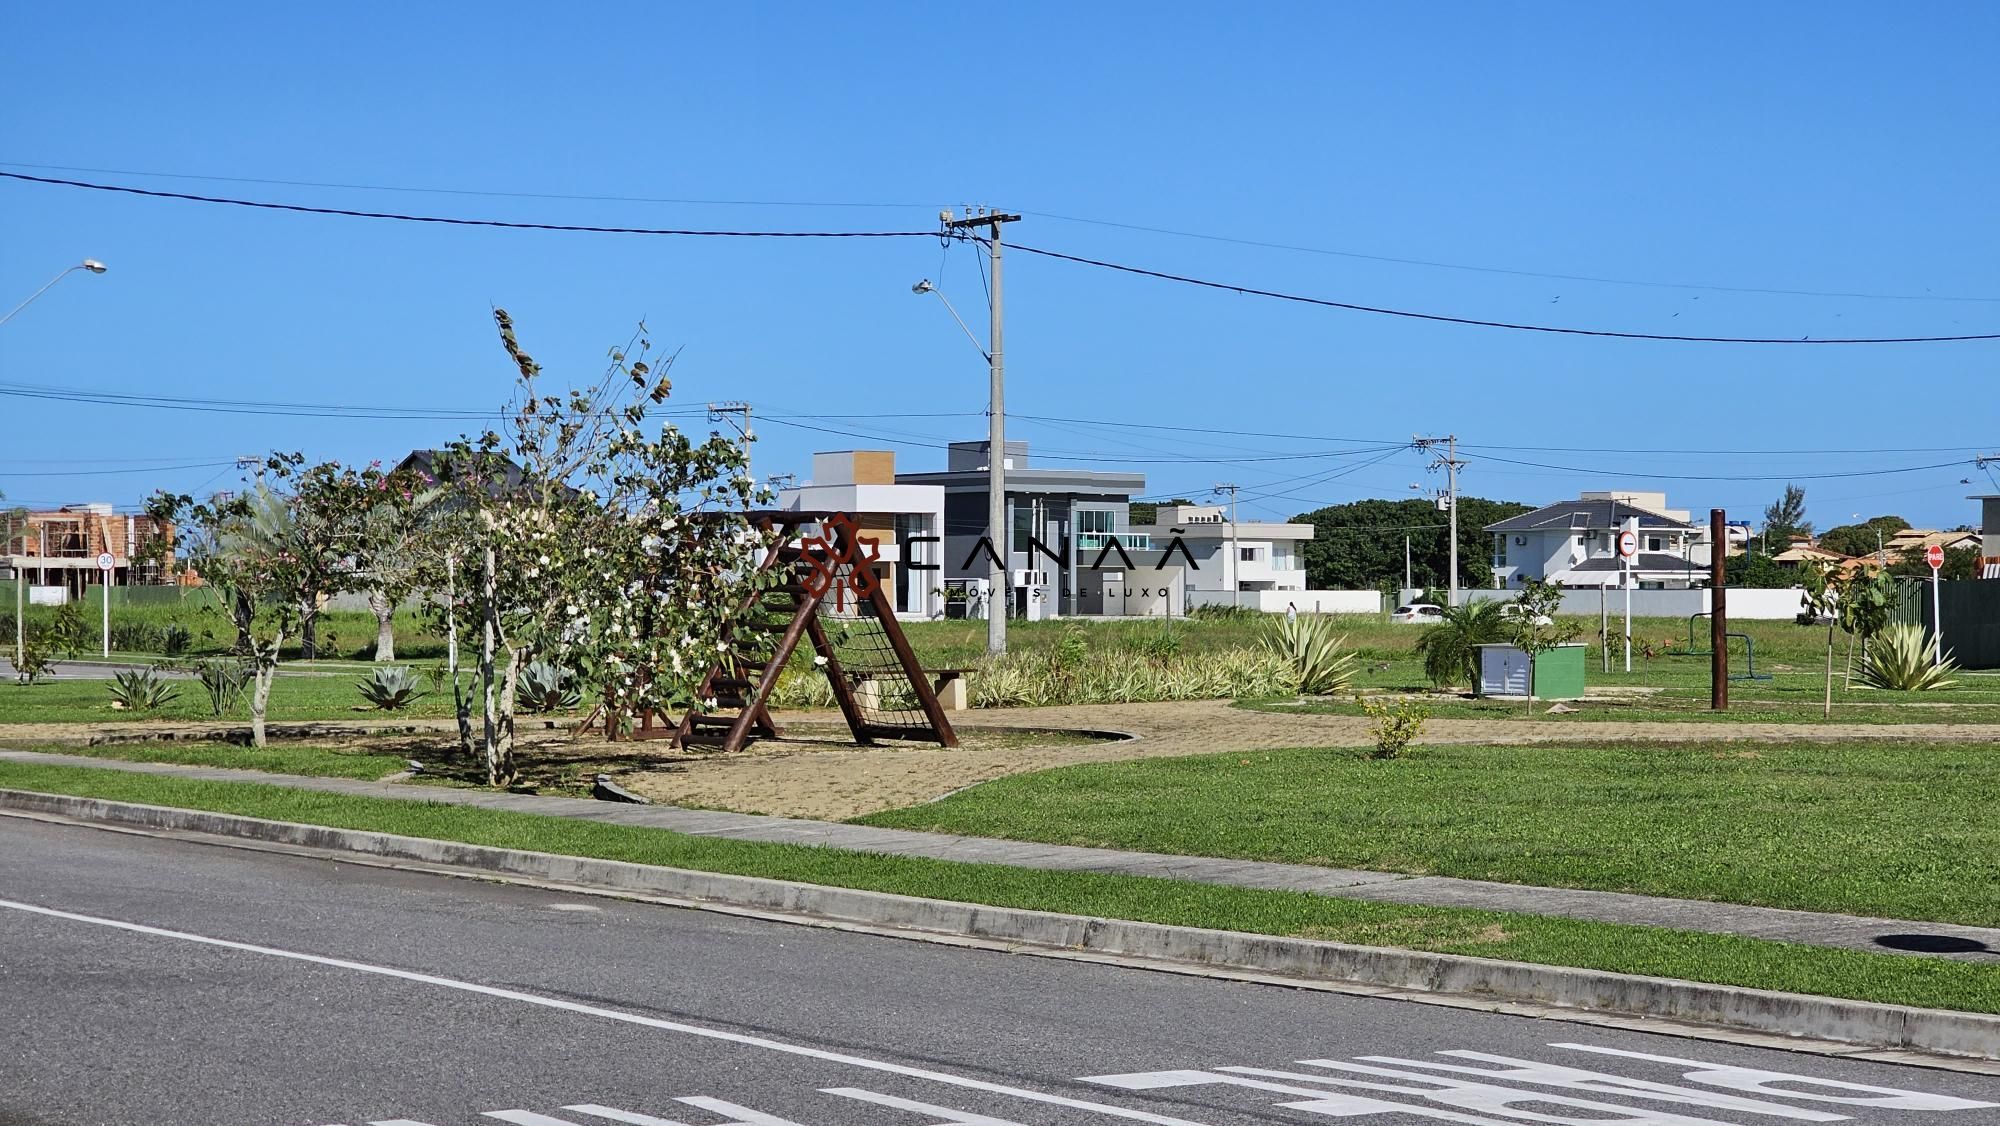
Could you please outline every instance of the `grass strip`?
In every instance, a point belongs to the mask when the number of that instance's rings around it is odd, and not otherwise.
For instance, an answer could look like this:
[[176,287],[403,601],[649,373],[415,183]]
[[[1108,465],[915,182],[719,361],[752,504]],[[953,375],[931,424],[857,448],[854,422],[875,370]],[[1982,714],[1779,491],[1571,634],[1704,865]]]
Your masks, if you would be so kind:
[[1779,943],[1746,938],[1475,910],[1415,907],[1128,876],[1035,870],[771,843],[718,840],[658,830],[433,803],[332,795],[262,784],[205,782],[102,770],[0,762],[0,787],[190,808],[286,821],[1027,909],[1479,956],[1935,1008],[2000,1013],[2000,966]]
[[258,748],[219,744],[177,743],[130,743],[87,745],[62,743],[11,745],[6,749],[136,762],[243,769],[293,775],[378,780],[408,768],[403,756],[352,752],[323,747],[293,746]]
[[1744,743],[1719,740],[1684,744],[1420,748],[1397,761],[1375,761],[1346,748],[1263,751],[1082,765],[997,779],[936,802],[856,819],[868,825],[1149,852],[1287,862],[2000,927],[2000,825],[1990,812],[2000,791],[2000,747],[1990,743]]

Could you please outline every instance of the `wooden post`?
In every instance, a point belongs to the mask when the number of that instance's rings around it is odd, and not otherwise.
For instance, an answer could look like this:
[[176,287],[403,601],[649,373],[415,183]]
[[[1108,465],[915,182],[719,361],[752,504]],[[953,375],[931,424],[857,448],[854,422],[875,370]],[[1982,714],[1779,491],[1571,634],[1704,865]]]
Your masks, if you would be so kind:
[[1727,647],[1726,564],[1727,547],[1725,513],[1723,509],[1711,509],[1711,678],[1711,709],[1724,712],[1728,707],[1729,668]]

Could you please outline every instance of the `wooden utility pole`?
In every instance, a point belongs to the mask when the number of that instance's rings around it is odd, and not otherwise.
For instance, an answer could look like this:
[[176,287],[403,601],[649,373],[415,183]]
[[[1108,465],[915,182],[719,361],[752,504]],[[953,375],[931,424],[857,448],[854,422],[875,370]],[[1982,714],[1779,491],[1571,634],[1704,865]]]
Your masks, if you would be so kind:
[[1727,548],[1725,511],[1719,508],[1711,510],[1710,530],[1711,538],[1711,709],[1724,712],[1728,707],[1728,672],[1726,590],[1726,562]]
[[1021,220],[1021,215],[990,211],[957,218],[948,209],[940,217],[946,231],[986,228],[990,267],[988,510],[988,537],[993,550],[989,564],[988,651],[995,654],[1006,651],[1006,617],[1012,601],[1007,561],[1011,556],[1005,512],[1004,368],[1003,347],[1002,224]]

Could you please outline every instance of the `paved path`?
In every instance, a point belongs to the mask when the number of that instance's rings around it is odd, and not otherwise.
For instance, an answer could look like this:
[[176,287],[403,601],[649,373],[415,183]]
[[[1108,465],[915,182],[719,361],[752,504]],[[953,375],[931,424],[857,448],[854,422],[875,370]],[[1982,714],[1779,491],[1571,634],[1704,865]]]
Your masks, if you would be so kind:
[[1273,1126],[1319,1122],[1602,1122],[1718,1126],[1823,1121],[2000,1126],[2000,1077],[1673,1038],[1650,1033],[906,941],[545,890],[0,818],[0,932],[7,1019],[0,1022],[0,1122],[25,1126],[215,1126],[222,1123],[375,1126],[606,1126],[611,1123],[788,1126],[1131,1126]]
[[766,816],[419,785],[277,775],[245,770],[134,762],[32,752],[0,751],[0,760],[102,768],[211,781],[252,782],[395,800],[430,801],[660,829],[700,836],[820,846],[858,851],[1037,869],[1100,872],[1418,905],[1476,908],[1705,932],[1860,950],[1941,956],[2000,964],[2000,929],[1863,917],[1597,891],[1545,888],[1485,881],[1031,843]]

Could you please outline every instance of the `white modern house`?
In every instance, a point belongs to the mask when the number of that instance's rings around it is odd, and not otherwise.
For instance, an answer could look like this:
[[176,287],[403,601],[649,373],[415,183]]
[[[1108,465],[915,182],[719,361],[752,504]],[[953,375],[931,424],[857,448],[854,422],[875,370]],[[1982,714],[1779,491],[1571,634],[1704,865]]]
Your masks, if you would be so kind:
[[1308,589],[1303,545],[1317,534],[1312,523],[1230,520],[1226,505],[1170,505],[1157,508],[1155,523],[1133,528],[1147,538],[1151,549],[1180,555],[1183,547],[1189,562],[1185,576],[1188,605],[1233,604],[1269,612],[1283,612],[1290,606],[1306,613],[1375,613],[1380,611],[1380,594],[1374,591],[1325,591]]
[[[1637,520],[1638,548],[1632,567],[1638,589],[1689,589],[1706,583],[1711,557],[1707,529],[1691,523],[1689,511],[1668,509],[1666,494],[1658,492],[1594,491],[1489,525],[1486,529],[1493,537],[1494,586],[1498,589],[1518,589],[1531,579],[1569,588],[1595,588],[1618,585],[1623,564],[1617,552],[1617,535],[1629,520]],[[1738,527],[1731,530],[1732,539],[1746,532]]]
[[877,541],[879,556],[877,571],[901,618],[931,619],[944,616],[944,525],[945,489],[935,485],[897,483],[893,451],[837,451],[814,453],[812,478],[800,485],[779,491],[777,507],[791,511],[844,512],[856,520],[862,536]]

